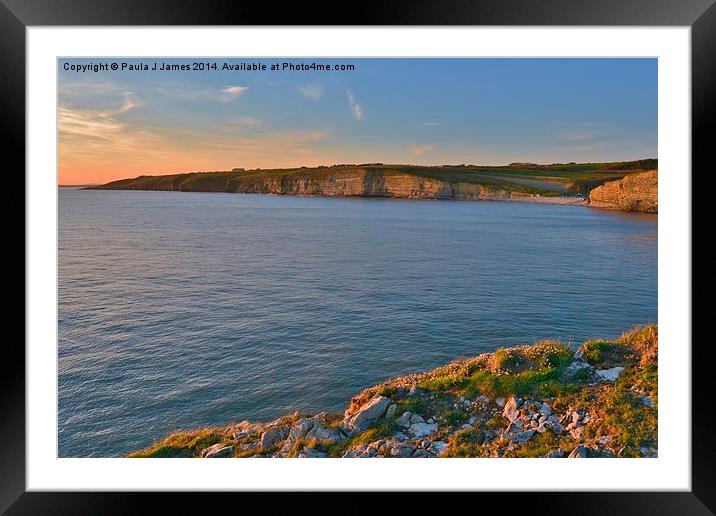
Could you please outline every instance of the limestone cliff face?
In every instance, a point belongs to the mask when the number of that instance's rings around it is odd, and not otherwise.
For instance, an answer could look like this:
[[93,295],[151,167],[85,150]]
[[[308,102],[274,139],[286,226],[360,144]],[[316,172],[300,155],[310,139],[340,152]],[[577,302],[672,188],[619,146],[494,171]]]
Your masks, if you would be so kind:
[[280,195],[356,196],[419,199],[456,199],[467,200],[490,199],[508,199],[528,196],[522,193],[490,189],[478,184],[464,183],[451,183],[435,179],[399,172],[389,172],[358,169],[321,176],[293,176],[277,178],[263,178],[261,182],[237,179],[235,185],[231,191],[243,193],[268,193]]
[[617,209],[625,211],[652,213],[658,213],[658,174],[657,169],[645,172],[630,174],[617,181],[610,181],[592,190],[589,195],[589,206]]
[[489,188],[476,183],[450,182],[416,175],[397,170],[378,170],[367,168],[352,168],[342,170],[284,174],[227,174],[223,176],[212,174],[189,174],[170,176],[141,176],[137,178],[113,182],[97,188],[106,189],[125,189],[252,193],[283,195],[348,196],[400,198],[417,199],[454,199],[467,200],[492,199],[501,200],[528,197],[525,193]]

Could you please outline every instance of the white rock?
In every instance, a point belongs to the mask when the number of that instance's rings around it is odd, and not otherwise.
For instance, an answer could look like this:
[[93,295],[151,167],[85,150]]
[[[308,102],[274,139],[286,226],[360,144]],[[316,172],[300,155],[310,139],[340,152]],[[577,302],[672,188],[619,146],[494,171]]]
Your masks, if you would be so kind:
[[407,428],[410,426],[411,422],[411,417],[413,416],[413,412],[407,411],[401,415],[396,421],[396,425],[403,428]]
[[415,423],[410,426],[409,431],[416,437],[423,437],[431,435],[437,431],[438,425],[434,423],[432,424],[423,422],[421,423]]
[[504,397],[499,397],[495,399],[495,403],[500,407],[502,407],[504,406],[506,401]]
[[260,438],[260,446],[264,449],[268,449],[274,446],[280,442],[287,437],[288,433],[288,428],[281,428],[275,427],[263,432]]
[[430,451],[436,455],[437,455],[441,453],[447,449],[449,445],[446,443],[442,441],[436,441],[432,443],[432,444],[429,448]]
[[369,427],[373,422],[384,415],[391,404],[391,399],[378,395],[372,398],[359,408],[357,412],[351,416],[345,417],[343,422],[344,428],[350,431],[362,431]]
[[580,359],[579,359],[572,362],[565,370],[565,374],[568,376],[573,376],[580,371],[584,369],[592,369],[592,366],[586,362]]
[[512,443],[523,443],[528,441],[535,435],[535,430],[526,430],[528,431],[520,432],[516,433],[512,438]]
[[505,403],[503,411],[503,416],[507,418],[512,424],[518,419],[520,415],[518,407],[517,402],[514,396],[513,396]]
[[410,457],[416,450],[415,446],[410,445],[402,443],[394,443],[390,449],[389,453],[391,457],[403,458]]
[[232,428],[232,433],[234,440],[239,440],[250,436],[253,434],[261,433],[263,430],[262,426],[259,424],[252,423],[248,421],[244,420]]
[[397,409],[397,405],[395,404],[391,404],[388,408],[386,412],[386,417],[389,418],[393,418]]
[[233,446],[229,446],[221,443],[217,443],[203,450],[202,457],[207,458],[222,458],[229,457],[233,451]]
[[624,369],[623,367],[613,367],[615,368],[598,370],[597,369],[596,373],[599,377],[607,381],[616,381],[619,377],[621,373]]
[[423,417],[417,414],[413,414],[411,418],[411,424],[422,423],[426,422],[425,421]]
[[343,439],[343,434],[339,430],[335,429],[327,429],[317,421],[316,421],[310,431],[305,435],[309,439],[316,439],[322,442],[334,443],[339,441]]
[[304,437],[313,427],[315,422],[310,419],[302,418],[295,422],[290,431],[287,439],[291,442],[295,442]]

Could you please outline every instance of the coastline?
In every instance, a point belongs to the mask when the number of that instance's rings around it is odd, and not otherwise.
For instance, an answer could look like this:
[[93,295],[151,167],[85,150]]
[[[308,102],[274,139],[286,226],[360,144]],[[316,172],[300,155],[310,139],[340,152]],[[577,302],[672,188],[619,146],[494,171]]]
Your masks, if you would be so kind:
[[553,205],[596,206],[636,212],[657,212],[658,189],[656,171],[597,170],[578,176],[576,172],[567,173],[562,179],[544,175],[544,171],[525,170],[506,168],[485,170],[479,167],[435,167],[373,164],[361,165],[267,170],[196,172],[154,176],[144,175],[87,187],[99,190],[129,190],[178,191],[333,197],[351,197],[426,200],[476,200],[511,201]]
[[[283,196],[290,197],[322,198],[396,200],[421,201],[444,201],[467,202],[471,201],[482,202],[503,202],[507,203],[514,202],[571,206],[590,206],[586,198],[574,196],[535,196],[531,195],[507,197],[483,198],[466,198],[422,197],[418,196],[412,197],[385,196],[373,195],[336,195],[302,194],[251,192],[207,192],[188,190],[160,190],[125,188],[127,189],[112,188],[111,191],[169,191],[177,193],[222,193],[230,195],[261,195],[279,197]],[[93,186],[76,188],[85,190],[106,190]]]
[[148,448],[131,453],[129,457],[278,458],[371,457],[423,458],[442,457],[544,457],[548,458],[657,457],[657,426],[658,328],[652,325],[634,328],[615,340],[588,340],[575,351],[557,341],[541,341],[530,345],[507,348],[452,362],[434,370],[391,379],[365,390],[352,398],[344,413],[288,414],[268,423],[244,421],[234,424],[173,433]]
[[588,200],[582,197],[572,197],[566,196],[552,197],[546,196],[548,197],[534,197],[516,198],[510,199],[510,201],[517,202],[525,202],[539,204],[566,205],[571,206],[589,206]]

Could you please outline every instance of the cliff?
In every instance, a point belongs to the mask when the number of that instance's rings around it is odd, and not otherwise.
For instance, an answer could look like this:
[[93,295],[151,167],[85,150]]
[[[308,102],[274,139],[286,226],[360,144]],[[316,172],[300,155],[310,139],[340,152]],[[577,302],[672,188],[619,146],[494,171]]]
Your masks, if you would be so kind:
[[657,420],[658,334],[656,326],[645,326],[625,333],[617,340],[588,340],[576,351],[556,341],[543,341],[530,345],[504,349],[451,363],[435,370],[392,379],[364,391],[351,399],[345,413],[292,414],[264,423],[244,421],[231,425],[174,433],[129,457],[387,457],[546,457],[550,458],[633,457],[657,457]]
[[620,180],[607,182],[591,191],[589,195],[589,206],[617,209],[625,211],[652,213],[658,213],[658,174],[657,169],[645,172],[629,174]]
[[327,168],[270,170],[260,170],[240,172],[210,172],[179,174],[163,176],[144,176],[112,182],[92,189],[156,190],[272,194],[277,195],[349,196],[424,199],[460,199],[467,200],[490,199],[506,199],[530,196],[536,190],[509,183],[467,176],[464,180],[448,180],[412,172],[406,169],[381,167],[333,167]]

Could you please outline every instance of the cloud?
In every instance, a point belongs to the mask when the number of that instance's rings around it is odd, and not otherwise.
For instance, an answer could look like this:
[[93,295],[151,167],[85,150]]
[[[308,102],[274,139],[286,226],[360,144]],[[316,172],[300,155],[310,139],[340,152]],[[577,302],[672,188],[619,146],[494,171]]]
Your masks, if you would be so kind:
[[143,105],[143,102],[137,100],[132,97],[131,93],[127,92],[123,103],[119,109],[115,111],[106,112],[106,116],[113,116],[125,113],[134,109],[139,106]]
[[231,129],[251,129],[260,127],[264,125],[263,121],[257,118],[248,116],[239,116],[231,119],[224,123],[224,126]]
[[364,113],[361,106],[357,103],[355,98],[353,94],[350,90],[346,90],[346,93],[351,110],[352,116],[356,121],[360,121],[364,119]]
[[227,86],[222,90],[222,94],[223,93],[231,95],[239,96],[246,92],[246,90],[249,88],[245,86]]
[[245,86],[231,85],[233,86],[227,86],[221,91],[221,95],[215,99],[221,102],[228,102],[237,98],[245,94],[249,87]]
[[78,136],[107,141],[124,127],[124,125],[113,119],[110,112],[101,112],[90,110],[74,110],[60,105],[58,111],[58,129],[60,138],[74,137]]
[[430,145],[417,145],[413,144],[410,146],[410,150],[411,154],[416,155],[422,155],[430,152],[434,150],[434,146]]
[[307,98],[313,100],[317,100],[321,98],[324,92],[323,87],[317,84],[306,84],[308,85],[301,86],[297,88],[300,93]]
[[419,124],[418,128],[419,127],[425,128],[430,127],[442,125],[441,123],[437,122],[425,122],[420,124]]
[[326,131],[312,130],[270,132],[245,130],[266,126],[262,120],[247,116],[240,116],[229,119],[223,126],[223,130],[210,130],[171,126],[145,125],[136,120],[125,120],[123,115],[140,104],[130,96],[115,109],[81,109],[62,103],[58,109],[58,160],[60,180],[69,183],[92,183],[145,174],[155,174],[207,170],[226,170],[234,166],[242,166],[247,168],[273,166],[294,166],[298,163],[320,163],[326,160],[322,145],[332,137]]
[[115,109],[107,110],[89,110],[71,109],[61,104],[58,109],[58,130],[60,137],[83,137],[95,140],[106,141],[114,138],[126,126],[114,117],[128,112],[142,105],[141,101],[135,100],[128,91],[121,106]]

